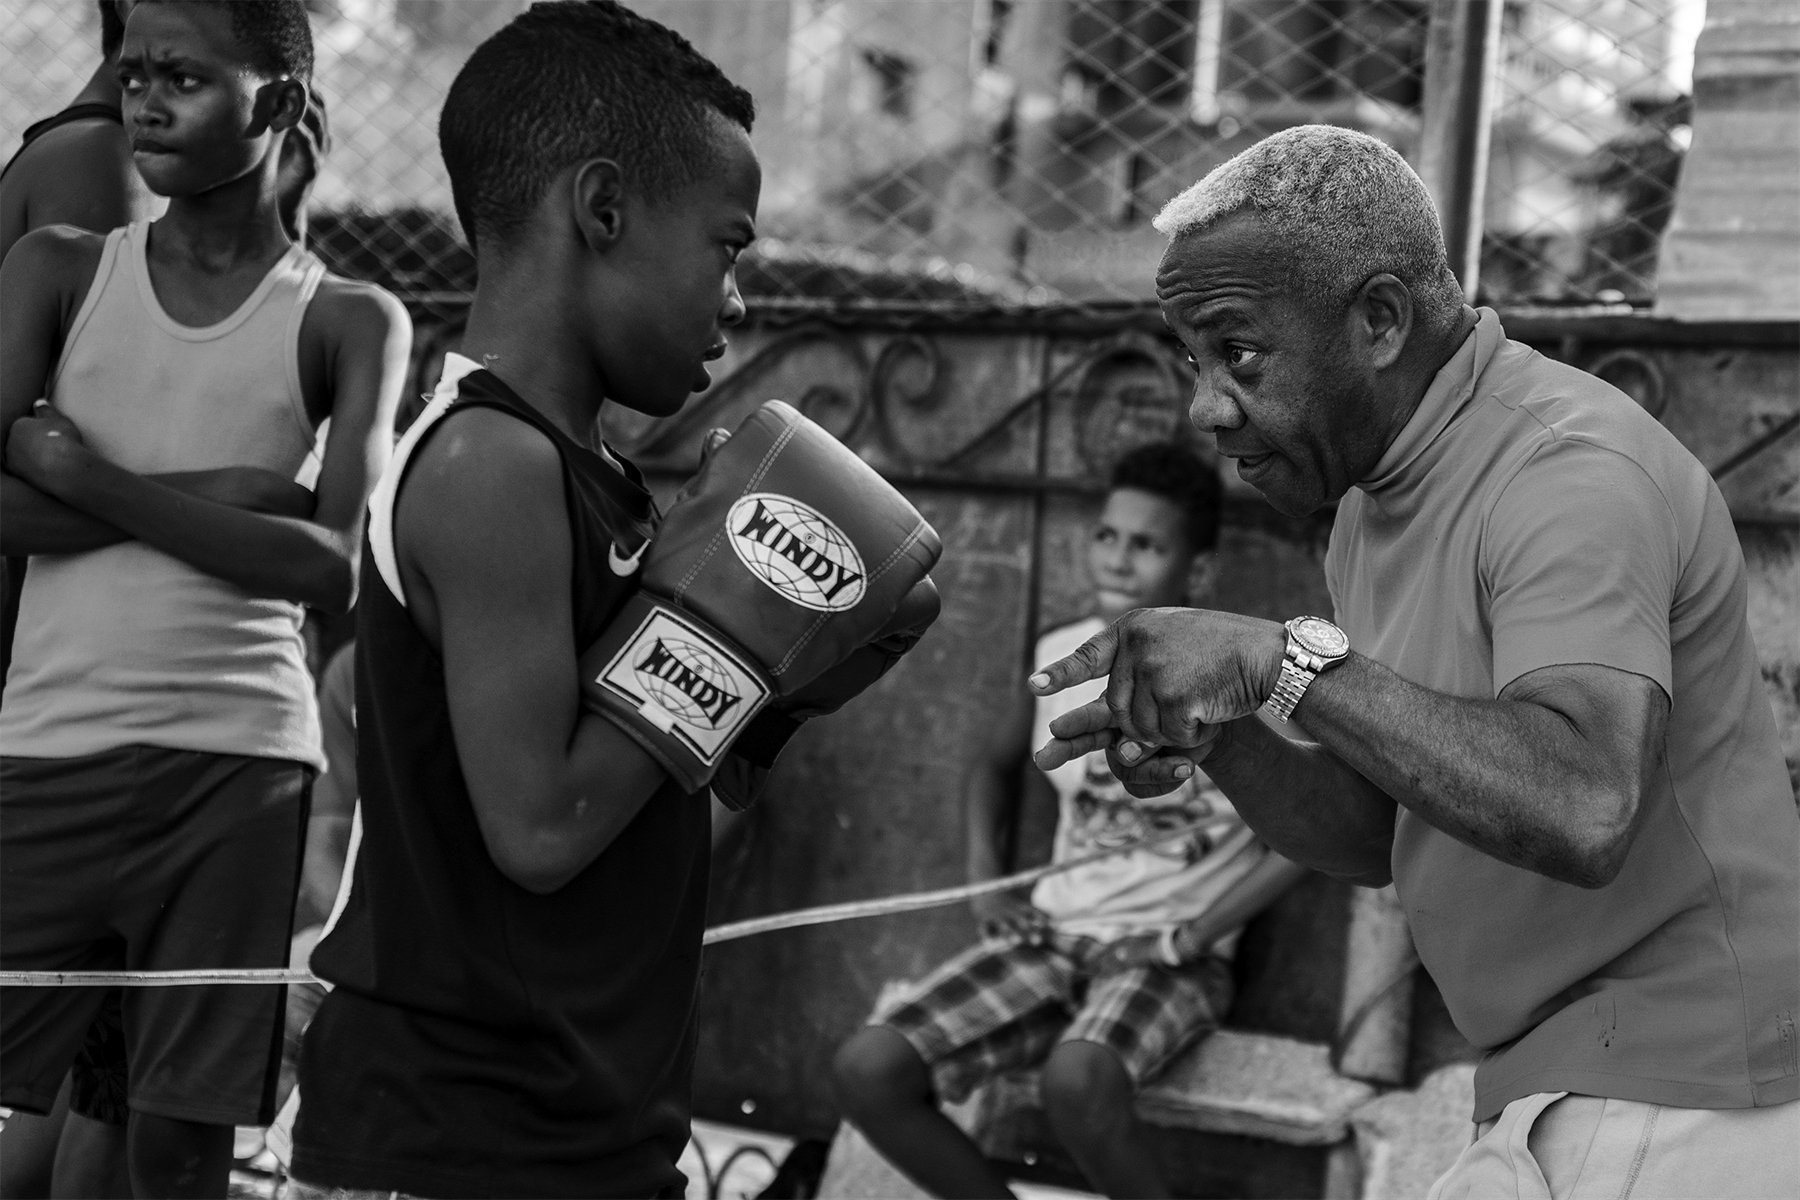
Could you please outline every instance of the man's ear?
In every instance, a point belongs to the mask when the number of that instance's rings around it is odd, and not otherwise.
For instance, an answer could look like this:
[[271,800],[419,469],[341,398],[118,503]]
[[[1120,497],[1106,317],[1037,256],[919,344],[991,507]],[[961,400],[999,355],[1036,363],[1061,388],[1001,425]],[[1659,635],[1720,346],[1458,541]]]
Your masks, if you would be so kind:
[[1410,336],[1415,314],[1413,299],[1407,286],[1392,274],[1380,273],[1367,280],[1358,292],[1355,307],[1360,319],[1361,330],[1370,354],[1370,365],[1377,370],[1387,369],[1398,361]]
[[569,182],[573,218],[577,232],[589,249],[603,253],[616,244],[623,235],[626,223],[625,184],[622,170],[615,161],[604,158],[594,158],[581,163],[574,169]]
[[254,113],[260,119],[260,123],[273,132],[282,132],[297,126],[304,115],[308,101],[304,84],[294,79],[285,77],[273,81],[259,89]]

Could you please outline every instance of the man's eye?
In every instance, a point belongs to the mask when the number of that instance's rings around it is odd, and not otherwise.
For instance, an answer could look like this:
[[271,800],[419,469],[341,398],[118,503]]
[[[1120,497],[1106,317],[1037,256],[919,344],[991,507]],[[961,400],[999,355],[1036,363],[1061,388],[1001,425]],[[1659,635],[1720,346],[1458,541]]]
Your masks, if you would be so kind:
[[1200,370],[1199,364],[1193,353],[1185,353],[1183,357],[1186,362],[1191,368],[1197,372]]
[[120,83],[122,90],[127,93],[134,93],[142,87],[142,81],[137,75],[121,74]]
[[1226,350],[1226,357],[1228,365],[1235,369],[1247,366],[1260,357],[1260,352],[1241,346],[1228,346]]

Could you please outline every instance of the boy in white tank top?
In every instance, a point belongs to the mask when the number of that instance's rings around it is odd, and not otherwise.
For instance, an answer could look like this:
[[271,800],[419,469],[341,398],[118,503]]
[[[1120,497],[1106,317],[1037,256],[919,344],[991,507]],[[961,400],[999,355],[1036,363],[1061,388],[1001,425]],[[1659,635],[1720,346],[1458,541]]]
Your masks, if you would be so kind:
[[[385,461],[410,347],[410,324],[398,301],[377,288],[327,276],[317,259],[290,244],[277,205],[279,148],[304,111],[313,55],[305,7],[296,1],[249,4],[140,3],[131,13],[120,60],[124,118],[144,180],[171,201],[166,217],[101,236],[55,226],[21,238],[0,270],[7,319],[0,333],[0,427],[6,431],[1,551],[32,556],[0,717],[0,834],[8,860],[0,885],[0,960],[7,969],[276,967],[284,965],[310,780],[321,762],[317,712],[298,636],[303,604],[342,613],[351,603],[365,498]],[[140,1194],[224,1194],[234,1125],[269,1120],[282,1011],[280,988],[185,987],[126,990],[131,1175]],[[0,996],[0,1104],[42,1112],[77,1049],[99,994],[19,987]],[[314,491],[292,483],[327,415],[332,421]]]
[[[1261,845],[1219,790],[1197,772],[1178,791],[1148,799],[1133,798],[1097,754],[1046,774],[1026,771],[1026,794],[1053,793],[1059,806],[1053,861],[1068,862],[1143,843],[1041,880],[1030,895],[999,893],[973,902],[981,940],[881,1007],[836,1056],[838,1091],[847,1116],[886,1157],[936,1195],[1004,1195],[1007,1184],[969,1138],[935,1111],[938,1101],[957,1102],[993,1074],[1042,1064],[1040,1093],[1052,1126],[1093,1186],[1111,1196],[1167,1195],[1133,1113],[1135,1091],[1222,1022],[1235,991],[1230,961],[1242,925],[1286,890],[1303,872]],[[1094,590],[1094,614],[1046,633],[1035,647],[1033,670],[1070,652],[1130,609],[1186,604],[1193,581],[1208,569],[1218,526],[1219,484],[1213,469],[1188,447],[1153,443],[1121,458],[1089,540],[1086,564]],[[1011,825],[1009,784],[1054,717],[1098,693],[1033,701],[1021,687],[1011,721],[1005,721],[966,784],[970,877],[975,882],[1001,876],[1003,830]]]

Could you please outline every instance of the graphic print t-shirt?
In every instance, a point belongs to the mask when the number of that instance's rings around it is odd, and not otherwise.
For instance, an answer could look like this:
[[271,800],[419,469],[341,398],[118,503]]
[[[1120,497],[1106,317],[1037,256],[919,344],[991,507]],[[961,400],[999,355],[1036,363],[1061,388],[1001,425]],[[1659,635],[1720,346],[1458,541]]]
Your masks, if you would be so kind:
[[[1145,800],[1131,796],[1109,770],[1104,753],[1099,751],[1047,773],[1060,803],[1053,861],[1065,862],[1190,826],[1186,834],[1047,877],[1037,884],[1031,901],[1054,919],[1060,931],[1107,940],[1160,930],[1195,918],[1241,880],[1267,853],[1221,791],[1199,770],[1178,790]],[[1033,666],[1039,668],[1068,654],[1106,626],[1099,617],[1090,617],[1046,634],[1039,641]],[[1043,745],[1052,719],[1104,693],[1104,679],[1037,701],[1031,745]],[[1214,943],[1213,953],[1229,957],[1238,939],[1235,932]]]

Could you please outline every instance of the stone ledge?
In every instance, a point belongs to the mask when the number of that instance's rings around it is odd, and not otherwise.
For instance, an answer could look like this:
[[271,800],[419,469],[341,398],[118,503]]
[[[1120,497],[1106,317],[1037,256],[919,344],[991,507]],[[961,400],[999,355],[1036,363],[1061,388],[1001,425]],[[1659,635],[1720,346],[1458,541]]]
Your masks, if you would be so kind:
[[1425,1195],[1438,1177],[1450,1168],[1471,1138],[1474,1066],[1454,1063],[1430,1074],[1416,1089],[1390,1092],[1359,1108],[1352,1117],[1361,1167],[1363,1200],[1408,1200]]
[[[1221,1029],[1179,1059],[1137,1097],[1139,1117],[1154,1125],[1251,1136],[1293,1145],[1331,1146],[1348,1138],[1352,1113],[1377,1095],[1373,1086],[1339,1076],[1331,1066],[1328,1046],[1272,1035]],[[1016,1073],[991,1083],[981,1109],[986,1120],[1015,1108],[1038,1105],[1036,1073]]]

